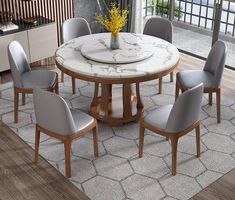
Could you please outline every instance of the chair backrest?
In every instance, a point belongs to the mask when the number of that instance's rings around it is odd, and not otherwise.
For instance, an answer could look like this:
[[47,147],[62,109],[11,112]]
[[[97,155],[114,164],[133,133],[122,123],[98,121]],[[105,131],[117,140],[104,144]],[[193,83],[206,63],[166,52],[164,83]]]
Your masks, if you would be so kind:
[[31,69],[29,64],[25,53],[20,43],[16,41],[12,41],[8,46],[8,57],[12,75],[14,86],[19,88],[23,87],[23,85],[21,79],[21,75],[26,72],[30,71]]
[[65,100],[56,94],[37,88],[34,88],[33,92],[34,100],[34,104],[36,120],[36,123],[40,126],[46,129],[55,133],[57,133],[60,135],[68,135],[72,134],[76,132],[76,129],[74,121],[70,110]]
[[72,18],[67,20],[63,23],[62,30],[62,39],[63,43],[67,42],[72,39],[82,36],[91,34],[91,30],[89,25],[87,21],[83,18]]
[[201,83],[195,87],[186,91],[178,97],[172,109],[169,117],[167,123],[166,130],[167,132],[176,133],[184,130],[192,125],[199,120],[201,105],[203,93],[203,84]]
[[217,88],[219,87],[221,82],[222,76],[224,69],[226,58],[227,47],[226,47],[225,43],[221,41],[217,41],[213,46],[208,55],[204,68],[204,70],[209,72],[213,74],[214,76],[212,87]]
[[172,43],[172,38],[173,26],[171,22],[167,19],[159,17],[155,16],[157,17],[152,17],[146,22],[143,33],[147,35],[154,36],[160,38],[169,42]]

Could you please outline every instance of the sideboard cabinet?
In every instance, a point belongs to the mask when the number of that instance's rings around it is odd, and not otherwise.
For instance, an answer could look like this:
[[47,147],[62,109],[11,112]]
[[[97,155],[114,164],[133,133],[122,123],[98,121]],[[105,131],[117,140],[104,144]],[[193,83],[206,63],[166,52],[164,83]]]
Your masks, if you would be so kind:
[[0,72],[2,72],[10,69],[7,53],[7,48],[9,43],[14,40],[18,41],[23,47],[29,61],[31,63],[50,57],[54,56],[56,48],[58,47],[57,38],[57,28],[56,23],[41,17],[38,21],[38,24],[34,26],[26,25],[19,22],[19,28],[18,30],[2,34],[0,34]]

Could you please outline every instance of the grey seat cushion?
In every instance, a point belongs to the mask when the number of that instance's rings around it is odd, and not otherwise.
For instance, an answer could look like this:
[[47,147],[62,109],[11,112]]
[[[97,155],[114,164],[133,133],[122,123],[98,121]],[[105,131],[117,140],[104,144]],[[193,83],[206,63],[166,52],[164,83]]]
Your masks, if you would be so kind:
[[147,115],[145,116],[144,121],[150,125],[154,127],[159,129],[164,130],[166,129],[167,122],[171,111],[173,106],[173,105],[169,104],[171,105],[166,105],[161,107],[158,109],[152,111]]
[[91,116],[83,112],[76,109],[70,109],[71,113],[73,117],[76,128],[76,131],[78,131],[82,130],[88,126],[92,123],[94,122],[94,118]]
[[213,79],[214,77],[212,73],[206,71],[200,70],[187,70],[185,71],[181,71],[177,73],[177,78],[182,86],[188,88],[192,88],[201,83],[203,83],[203,84],[205,88],[209,88],[212,87],[213,83]]
[[29,71],[24,73],[23,74],[21,78],[22,78],[23,88],[32,88],[37,87],[42,89],[46,89],[54,85],[55,81],[56,81],[57,77],[58,76],[56,72],[44,70],[37,70],[33,71]]

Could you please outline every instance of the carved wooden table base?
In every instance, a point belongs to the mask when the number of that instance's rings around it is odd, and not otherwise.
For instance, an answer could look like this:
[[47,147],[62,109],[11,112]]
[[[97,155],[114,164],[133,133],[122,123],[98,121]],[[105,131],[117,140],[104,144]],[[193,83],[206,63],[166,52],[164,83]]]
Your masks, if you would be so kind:
[[91,104],[90,113],[93,116],[97,119],[106,123],[112,126],[121,126],[126,123],[133,121],[138,121],[143,113],[143,109],[144,107],[140,97],[139,83],[136,84],[136,94],[134,95],[133,96],[131,84],[122,84],[122,98],[113,97],[112,92],[112,84],[101,84],[101,96],[98,95],[99,91],[99,84],[95,84],[94,96]]

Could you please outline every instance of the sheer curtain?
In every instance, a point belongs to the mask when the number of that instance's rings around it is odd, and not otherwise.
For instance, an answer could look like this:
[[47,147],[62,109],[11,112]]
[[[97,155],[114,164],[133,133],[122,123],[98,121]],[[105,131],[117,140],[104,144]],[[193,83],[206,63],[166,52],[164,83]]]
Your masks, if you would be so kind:
[[134,33],[143,33],[143,7],[144,3],[143,5],[144,0],[132,0],[132,4],[131,6],[132,8],[131,13],[132,11],[131,16],[131,20],[130,18],[131,22],[130,31]]

